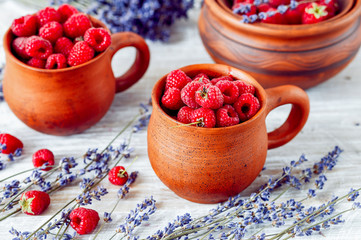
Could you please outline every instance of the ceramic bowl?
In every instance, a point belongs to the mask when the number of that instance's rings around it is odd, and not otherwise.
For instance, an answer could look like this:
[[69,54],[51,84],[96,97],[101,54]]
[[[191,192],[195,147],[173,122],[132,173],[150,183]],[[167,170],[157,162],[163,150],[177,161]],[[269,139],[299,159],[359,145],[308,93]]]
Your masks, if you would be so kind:
[[357,0],[351,6],[349,1],[342,1],[340,15],[321,23],[305,25],[289,25],[267,24],[262,23],[246,24],[241,23],[239,16],[226,9],[226,0],[218,0],[223,2],[222,7],[218,1],[210,0],[205,0],[199,19],[198,25],[201,38],[206,49],[215,62],[234,66],[247,72],[257,79],[260,84],[266,88],[286,84],[293,84],[307,89],[329,79],[341,71],[350,63],[357,53],[361,44],[361,1]]

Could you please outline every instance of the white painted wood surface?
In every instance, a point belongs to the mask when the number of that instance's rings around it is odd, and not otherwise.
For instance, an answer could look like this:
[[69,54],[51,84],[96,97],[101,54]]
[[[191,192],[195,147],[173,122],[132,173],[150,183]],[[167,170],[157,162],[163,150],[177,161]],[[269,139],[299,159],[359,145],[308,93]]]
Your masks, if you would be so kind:
[[[269,151],[265,167],[267,168],[257,180],[244,192],[244,197],[248,195],[267,180],[269,176],[279,174],[283,166],[296,159],[303,153],[311,161],[305,165],[310,166],[338,144],[344,151],[335,169],[327,174],[328,179],[324,190],[310,204],[318,205],[329,200],[333,196],[346,194],[351,187],[357,188],[361,186],[361,70],[361,53],[359,53],[351,64],[342,72],[330,80],[307,91],[311,102],[311,112],[306,126],[296,138],[284,146]],[[0,132],[7,132],[19,137],[25,145],[23,156],[15,162],[9,164],[6,170],[0,172],[1,178],[31,167],[31,154],[41,148],[47,148],[53,151],[57,160],[66,156],[80,156],[86,152],[88,148],[103,148],[136,113],[139,103],[149,100],[153,84],[162,76],[174,69],[191,64],[213,62],[204,49],[198,33],[197,25],[199,5],[191,11],[189,20],[183,20],[174,25],[170,43],[148,42],[151,52],[151,62],[147,72],[140,82],[125,92],[117,94],[109,111],[99,123],[83,133],[66,137],[49,136],[32,130],[15,117],[5,102],[0,102]],[[197,217],[207,213],[215,205],[205,205],[193,203],[180,198],[162,184],[153,171],[147,158],[146,131],[134,135],[131,145],[135,148],[135,154],[139,157],[129,170],[139,170],[139,176],[127,198],[120,203],[113,216],[114,221],[102,230],[100,239],[107,239],[113,234],[116,227],[128,213],[132,209],[147,196],[153,196],[157,201],[158,210],[145,225],[138,230],[138,234],[145,237],[162,228],[178,215],[188,212]],[[18,214],[0,223],[0,239],[12,239],[8,232],[12,226],[23,231],[32,231],[67,202],[79,193],[78,186],[71,186],[52,195],[52,203],[45,213],[37,217]],[[307,239],[361,239],[361,215],[359,211],[344,215],[345,223],[322,232],[325,237],[315,235]],[[0,1],[0,34],[2,38],[6,29],[10,26],[12,19],[36,10],[10,1]],[[95,202],[90,207],[97,210],[100,214],[111,209],[115,203],[117,187],[111,185],[106,179],[103,184],[111,192],[100,202]],[[120,52],[113,61],[114,68],[118,75],[126,69],[134,58],[134,49],[125,49]],[[269,129],[277,127],[285,118],[289,111],[289,107],[281,107],[270,114],[267,120]],[[291,192],[284,195],[282,199],[293,198],[302,199],[308,187],[302,192]],[[4,60],[3,52],[1,48],[0,61]],[[83,236],[78,239],[90,239],[90,236]],[[124,162],[125,167],[131,162]],[[271,232],[278,231],[274,228]]]

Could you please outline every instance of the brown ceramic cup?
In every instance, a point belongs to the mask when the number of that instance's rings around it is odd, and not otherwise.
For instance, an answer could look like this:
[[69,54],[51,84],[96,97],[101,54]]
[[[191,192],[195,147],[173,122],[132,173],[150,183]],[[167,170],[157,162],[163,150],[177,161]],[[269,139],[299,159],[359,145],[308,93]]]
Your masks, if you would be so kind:
[[[55,135],[69,135],[82,132],[96,123],[104,116],[110,107],[116,93],[122,92],[137,82],[143,75],[148,68],[150,57],[149,49],[143,38],[134,33],[126,32],[111,34],[112,43],[108,49],[91,60],[83,64],[73,67],[51,70],[35,68],[27,65],[16,58],[11,51],[11,42],[15,38],[9,29],[4,37],[4,46],[6,57],[6,63],[3,84],[4,97],[10,108],[18,118],[31,128],[44,133]],[[133,47],[137,50],[134,63],[124,75],[115,78],[111,65],[112,58],[117,51],[126,47]],[[94,27],[104,26],[99,20],[90,17]]]
[[[166,76],[162,77],[154,86],[152,94],[153,110],[148,128],[148,155],[153,169],[162,182],[178,195],[188,200],[200,203],[216,203],[224,200],[239,193],[252,183],[262,169],[266,159],[267,149],[275,148],[285,144],[295,137],[305,124],[309,113],[309,100],[305,91],[298,87],[291,85],[285,85],[265,90],[253,77],[238,69],[224,65],[216,64],[200,64],[180,68],[191,78],[201,71],[212,77],[229,75],[236,79],[241,79],[255,86],[256,90],[256,95],[260,101],[261,107],[257,114],[250,119],[240,124],[234,126],[218,128],[204,128],[192,126],[185,126],[168,115],[160,106],[160,100],[164,91]],[[265,121],[268,113],[277,107],[286,104],[292,104],[292,109],[286,121],[278,128],[271,132],[267,133]]]

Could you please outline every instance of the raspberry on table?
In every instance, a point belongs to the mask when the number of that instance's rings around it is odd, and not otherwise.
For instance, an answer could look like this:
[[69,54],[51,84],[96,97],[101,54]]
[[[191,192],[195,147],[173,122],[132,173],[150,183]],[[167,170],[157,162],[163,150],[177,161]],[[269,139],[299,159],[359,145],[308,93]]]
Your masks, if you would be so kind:
[[57,40],[59,38],[63,36],[63,29],[62,25],[58,22],[53,21],[45,24],[39,29],[39,36],[50,41],[50,42],[54,44]]
[[46,7],[46,8],[39,10],[36,14],[37,20],[40,27],[44,25],[49,22],[56,21],[56,22],[60,22],[61,18],[60,14],[52,7]]
[[123,166],[118,166],[114,167],[109,171],[108,178],[111,183],[115,185],[124,185],[128,179],[128,174]]
[[223,107],[219,108],[216,112],[216,125],[219,127],[223,127],[232,126],[237,124],[240,122],[239,117],[235,109],[230,105],[224,105]]
[[37,68],[45,69],[46,61],[46,60],[39,59],[35,58],[32,58],[26,62],[27,65]]
[[94,57],[95,52],[94,51],[86,42],[82,41],[75,43],[68,56],[68,64],[71,66],[76,66],[86,62],[90,60]]
[[161,99],[161,101],[162,105],[168,109],[173,110],[177,110],[181,108],[184,104],[181,98],[181,92],[178,88],[172,87],[166,90]]
[[[55,162],[53,153],[50,150],[46,149],[40,149],[33,154],[32,157],[33,166],[36,168],[41,167],[42,167],[46,162],[48,166],[53,166]],[[52,169],[52,167],[51,167],[47,167],[41,170],[48,171]]]
[[56,40],[54,47],[54,52],[56,53],[60,53],[67,57],[69,54],[74,45],[72,41],[69,38],[65,37],[60,37],[60,38]]
[[216,126],[216,118],[215,114],[213,110],[208,108],[197,108],[199,109],[195,109],[191,115],[190,122],[191,123],[198,123],[195,125],[199,127],[212,128]]
[[84,34],[84,41],[88,43],[96,52],[102,52],[104,51],[110,46],[111,42],[111,36],[107,30],[103,28],[88,28]]
[[21,195],[20,199],[19,204],[21,208],[22,212],[28,215],[38,215],[40,214],[49,206],[50,202],[50,198],[48,194],[48,193],[41,191],[36,190],[32,190],[26,192]]
[[60,22],[63,23],[67,20],[70,16],[79,12],[74,6],[67,4],[63,4],[58,7],[57,12],[59,13],[60,17]]
[[178,111],[177,118],[176,120],[185,124],[191,123],[191,117],[194,110],[193,108],[186,106],[184,106]]
[[21,149],[23,148],[23,144],[21,140],[10,134],[5,133],[1,133],[3,134],[0,134],[0,145],[3,145],[1,146],[0,147],[0,153],[6,154],[10,154],[10,153],[14,154],[17,149]]
[[92,209],[83,208],[82,206],[71,211],[70,216],[69,214],[70,223],[71,227],[79,234],[81,235],[91,233],[96,227],[100,219],[99,216],[98,212]]
[[32,57],[45,60],[46,59],[52,54],[53,50],[52,45],[49,41],[38,36],[30,36],[26,41],[25,50],[28,56]]
[[13,33],[14,34],[19,37],[26,37],[31,36],[36,34],[37,28],[37,18],[33,15],[27,15],[16,19],[12,21],[11,29]]
[[222,81],[218,81],[215,85],[216,86],[219,88],[223,95],[224,100],[224,104],[232,104],[236,102],[239,96],[239,90],[237,86],[231,81],[225,80],[220,80]]
[[193,81],[196,81],[206,84],[210,83],[210,79],[209,78],[206,74],[202,73],[200,73],[196,75],[193,79]]
[[217,82],[224,80],[233,81],[233,78],[229,76],[220,76],[222,77],[214,78],[212,79],[211,82],[213,85],[216,85]]
[[196,92],[195,97],[196,102],[201,106],[205,108],[216,109],[220,108],[223,104],[224,102],[224,98],[222,93],[218,87],[213,85],[210,83],[211,84],[207,84],[200,86]]
[[66,68],[67,66],[67,61],[66,57],[62,54],[61,53],[57,53],[49,56],[46,62],[45,69],[59,69]]
[[244,93],[246,94],[242,94],[238,99],[237,102],[233,104],[233,106],[238,114],[240,121],[243,122],[249,119],[255,115],[258,111],[260,108],[260,104],[258,98],[256,98],[253,94],[249,93]]
[[245,82],[241,80],[237,80],[232,82],[238,87],[239,92],[239,96],[240,96],[245,93],[250,93],[254,95],[255,93],[255,87],[252,85]]
[[17,37],[19,38],[15,38],[12,43],[12,48],[16,55],[22,59],[24,59],[25,60],[31,58],[28,55],[25,50],[27,37]]
[[192,79],[185,74],[182,70],[177,69],[170,72],[167,76],[166,80],[166,84],[165,88],[166,90],[169,88],[174,87],[179,89],[180,90],[188,83],[192,81]]
[[83,13],[77,13],[72,15],[67,19],[63,25],[64,34],[68,37],[73,39],[77,37],[83,36],[86,30],[90,28],[91,28],[91,23],[87,15]]
[[189,107],[194,108],[194,109],[200,107],[200,105],[196,102],[195,98],[195,94],[198,89],[202,86],[204,85],[204,83],[199,81],[193,81],[191,82],[190,82],[185,86],[182,88],[181,93],[181,98],[184,103],[185,104]]

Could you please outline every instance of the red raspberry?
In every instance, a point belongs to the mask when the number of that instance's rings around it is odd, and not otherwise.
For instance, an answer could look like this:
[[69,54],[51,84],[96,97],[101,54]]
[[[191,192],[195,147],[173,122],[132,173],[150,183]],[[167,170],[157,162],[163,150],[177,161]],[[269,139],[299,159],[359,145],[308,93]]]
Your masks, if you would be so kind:
[[70,16],[66,21],[63,26],[64,32],[67,37],[71,38],[75,38],[81,36],[83,36],[86,30],[90,28],[91,28],[91,23],[89,19],[86,14],[82,13],[78,13]]
[[65,37],[60,37],[62,38],[57,39],[55,44],[54,47],[54,52],[56,53],[60,53],[67,57],[69,54],[74,45],[72,41],[69,39]]
[[[48,166],[53,166],[55,162],[53,153],[50,150],[46,149],[40,149],[33,154],[32,157],[33,166],[37,168],[40,167],[41,167],[46,163],[48,163]],[[47,167],[41,170],[48,171],[52,169],[52,167],[51,167]]]
[[197,108],[199,109],[195,109],[192,114],[190,120],[191,123],[198,123],[195,125],[199,127],[212,128],[216,126],[216,117],[214,112],[212,109],[204,108]]
[[48,194],[48,193],[41,191],[33,190],[25,192],[21,195],[19,203],[21,207],[22,212],[28,215],[38,215],[40,214],[49,206],[50,202],[50,198]]
[[258,99],[253,95],[249,93],[245,93],[240,96],[236,103],[232,104],[238,114],[240,121],[243,122],[249,119],[255,115],[259,109],[260,108],[260,104]]
[[205,108],[216,109],[220,108],[223,104],[224,102],[224,98],[222,93],[218,87],[213,85],[210,83],[211,84],[206,84],[198,88],[195,95],[195,99],[197,103],[201,106]]
[[67,4],[61,4],[57,10],[58,14],[59,12],[60,18],[60,22],[62,23],[66,21],[70,16],[79,12],[74,6]]
[[182,107],[178,112],[177,117],[177,119],[176,120],[185,124],[191,123],[191,117],[194,110],[194,109],[187,106]]
[[245,82],[241,80],[237,80],[233,82],[238,88],[239,92],[239,96],[240,96],[245,93],[250,93],[254,95],[255,91],[255,87],[252,85]]
[[261,22],[265,23],[276,24],[287,24],[286,20],[284,15],[279,12],[278,13],[276,8],[271,8],[266,11],[267,14],[267,18],[261,20]]
[[60,22],[61,17],[60,15],[54,8],[50,7],[47,7],[43,9],[38,11],[36,14],[37,20],[39,24],[40,27],[44,25],[49,22],[56,21],[56,22]]
[[170,88],[168,88],[163,95],[161,101],[164,107],[165,107],[172,110],[177,110],[181,108],[184,104],[181,98],[181,92],[178,88],[172,87]]
[[124,185],[128,179],[128,174],[123,166],[118,166],[114,167],[109,171],[108,178],[111,183],[115,185]]
[[332,17],[339,11],[340,7],[339,2],[338,4],[337,0],[321,0],[319,3],[323,5],[326,5],[327,6],[326,10],[330,15],[330,17]]
[[82,41],[76,43],[71,50],[68,57],[68,64],[71,66],[76,66],[86,62],[90,60],[94,57],[95,52],[94,51],[86,42]]
[[216,112],[216,118],[217,126],[220,127],[225,127],[235,125],[239,123],[240,122],[239,117],[235,109],[230,105],[224,105],[223,107],[219,108]]
[[17,37],[19,38],[15,38],[12,43],[12,48],[16,55],[21,58],[24,59],[30,59],[25,50],[27,37],[26,39],[26,37]]
[[288,5],[290,4],[290,0],[269,0],[268,3],[274,8],[276,8],[280,5]]
[[270,3],[262,3],[257,6],[258,10],[258,12],[265,12],[267,11],[272,7],[268,4]]
[[186,86],[182,88],[181,93],[181,98],[184,103],[185,104],[189,107],[194,108],[194,109],[200,107],[197,103],[195,99],[195,94],[198,89],[205,83],[197,81],[191,81],[193,82],[189,82]]
[[233,78],[229,76],[221,76],[223,77],[213,78],[211,81],[211,83],[214,85],[216,85],[217,82],[224,80],[233,81]]
[[46,60],[39,59],[35,58],[30,58],[32,59],[28,60],[26,64],[33,67],[38,68],[44,69],[46,64]]
[[39,36],[50,41],[51,43],[55,43],[57,40],[59,38],[63,36],[63,28],[61,24],[57,22],[53,21],[54,22],[49,22],[43,25],[39,30]]
[[81,207],[80,207],[71,211],[70,216],[69,214],[71,228],[72,227],[79,235],[91,233],[96,227],[100,219],[99,216],[98,212],[94,210]]
[[25,37],[35,35],[37,30],[37,20],[35,16],[33,15],[28,15],[24,16],[14,20],[12,23],[11,28],[12,32],[17,36],[21,37]]
[[254,5],[249,3],[243,2],[241,2],[233,5],[232,10],[233,12],[239,15],[245,15],[250,16],[256,14],[257,14],[257,7]]
[[312,2],[307,5],[302,16],[302,24],[312,24],[324,21],[333,16],[331,12],[330,14],[326,9],[327,9],[327,6],[322,4],[317,4],[319,3]]
[[6,154],[10,154],[10,153],[14,154],[17,149],[21,149],[23,148],[23,144],[19,139],[12,135],[6,133],[2,133],[1,135],[0,133],[0,145],[4,145],[2,146],[0,146],[0,153]]
[[26,53],[31,57],[32,57],[45,60],[46,59],[52,54],[53,48],[52,50],[52,45],[49,41],[38,36],[31,36],[26,40],[26,44],[25,49]]
[[215,86],[216,86],[219,88],[223,95],[224,100],[224,104],[232,104],[237,101],[239,94],[239,90],[237,86],[232,82],[227,80],[220,80],[222,81],[218,81]]
[[110,46],[111,42],[111,37],[109,33],[106,29],[102,28],[89,28],[84,34],[84,41],[86,41],[94,50],[98,52],[102,52],[104,51]]
[[172,70],[167,76],[165,89],[167,89],[173,87],[177,88],[180,90],[188,83],[192,81],[192,79],[187,76],[182,70]]
[[210,79],[209,78],[206,74],[202,73],[200,73],[196,75],[193,79],[193,81],[196,81],[201,82],[205,84],[206,84],[210,83]]
[[46,62],[45,68],[48,69],[57,69],[66,68],[67,66],[67,61],[66,57],[62,54],[58,53],[59,54],[53,54],[49,56]]

